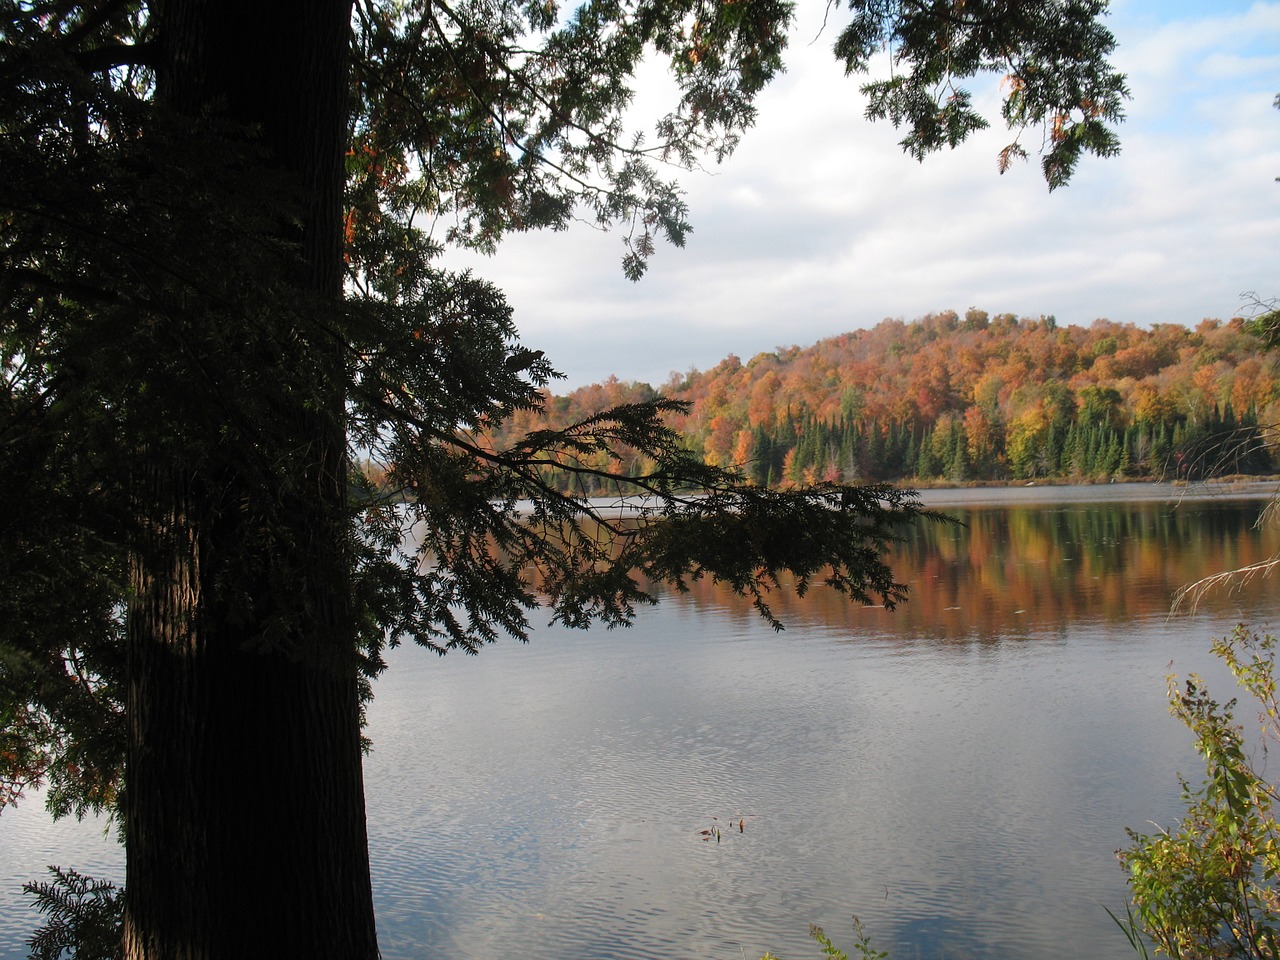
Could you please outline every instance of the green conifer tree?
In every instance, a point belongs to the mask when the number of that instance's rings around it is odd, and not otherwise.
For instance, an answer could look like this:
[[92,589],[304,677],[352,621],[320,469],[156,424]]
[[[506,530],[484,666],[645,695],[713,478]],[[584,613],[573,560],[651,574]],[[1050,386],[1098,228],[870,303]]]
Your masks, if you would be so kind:
[[[568,625],[626,622],[649,581],[682,584],[691,569],[749,595],[768,618],[764,589],[788,571],[803,585],[818,576],[859,600],[902,598],[880,556],[899,525],[917,515],[913,501],[889,489],[772,493],[704,465],[663,422],[680,407],[669,401],[624,405],[491,449],[474,438],[543,403],[551,362],[518,341],[509,305],[493,286],[440,265],[440,242],[491,250],[513,231],[563,227],[579,216],[626,227],[623,273],[640,278],[660,239],[679,245],[689,229],[685,199],[654,158],[689,167],[728,155],[754,118],[756,96],[780,70],[793,8],[776,0],[586,3],[572,13],[542,2],[443,3],[436,0],[112,0],[47,4],[0,0],[0,333],[6,385],[0,412],[0,501],[19,505],[0,526],[0,716],[17,719],[18,748],[0,753],[4,782],[57,781],[74,806],[117,808],[124,818],[128,866],[123,945],[127,960],[374,959],[378,953],[369,878],[360,748],[360,710],[389,638],[470,651],[502,634],[524,635],[540,598]],[[852,72],[866,72],[887,45],[895,51],[893,76],[868,82],[869,112],[904,126],[906,149],[920,158],[983,126],[964,79],[996,70],[1010,77],[1002,111],[1013,128],[1045,125],[1043,175],[1053,189],[1065,182],[1083,153],[1113,154],[1125,83],[1106,61],[1114,42],[1099,20],[1106,4],[1016,5],[973,0],[964,19],[933,6],[853,4],[837,33],[836,54]],[[674,105],[643,144],[626,130],[644,55],[657,55],[675,76]],[[648,497],[651,521],[628,528],[546,485],[548,467],[572,474],[571,490],[602,489]],[[385,465],[386,488],[376,489],[352,468],[356,451]],[[574,536],[582,523],[612,530],[609,543]],[[254,784],[253,796],[228,799],[228,782]],[[290,874],[265,897],[253,879],[281,875]],[[451,225],[442,238],[423,233],[426,219]],[[430,564],[405,546],[411,525]],[[634,477],[632,450],[656,465]]]

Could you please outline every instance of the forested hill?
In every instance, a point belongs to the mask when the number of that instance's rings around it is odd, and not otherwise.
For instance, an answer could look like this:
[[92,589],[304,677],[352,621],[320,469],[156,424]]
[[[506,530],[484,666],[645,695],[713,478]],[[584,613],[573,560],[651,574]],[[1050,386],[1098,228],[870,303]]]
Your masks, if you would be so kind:
[[731,355],[711,370],[675,376],[661,387],[611,380],[550,398],[542,415],[523,414],[507,427],[512,433],[547,424],[560,425],[616,404],[664,395],[690,401],[692,407],[672,422],[710,463],[740,466],[760,483],[783,485],[824,480],[992,480],[1050,478],[1093,480],[1128,477],[1201,478],[1218,475],[1271,473],[1277,463],[1266,426],[1280,422],[1280,353],[1265,350],[1240,321],[1205,320],[1193,329],[1170,323],[1147,329],[1100,319],[1087,327],[1058,325],[1052,316],[1029,318],[970,309],[962,316],[948,310],[912,321],[886,320],[872,328],[841,334],[806,348],[788,347],[744,361]]

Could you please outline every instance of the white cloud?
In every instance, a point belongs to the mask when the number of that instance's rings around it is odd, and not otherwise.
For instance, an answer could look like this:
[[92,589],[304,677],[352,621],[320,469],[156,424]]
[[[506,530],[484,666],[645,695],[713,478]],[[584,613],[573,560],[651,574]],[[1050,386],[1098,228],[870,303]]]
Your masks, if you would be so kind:
[[[847,78],[828,52],[832,35],[796,46],[790,71],[762,97],[759,123],[723,168],[685,177],[694,229],[686,250],[661,249],[640,285],[621,278],[619,238],[586,228],[512,239],[492,261],[471,262],[508,292],[526,343],[546,350],[574,386],[609,376],[662,382],[670,371],[710,366],[731,351],[745,357],[789,343],[806,343],[891,316],[914,317],[932,310],[980,306],[993,312],[1054,313],[1061,322],[1087,323],[1099,316],[1145,324],[1232,315],[1244,290],[1280,291],[1273,265],[1280,235],[1280,113],[1273,109],[1280,47],[1280,3],[1171,3],[1166,0],[1115,0],[1112,26],[1122,44],[1116,57],[1135,94],[1122,130],[1123,154],[1113,160],[1084,159],[1071,186],[1049,195],[1034,160],[997,177],[994,155],[1010,136],[998,128],[922,165],[902,154],[891,126],[865,122],[857,78]],[[802,22],[797,36],[813,37],[817,25]],[[994,88],[974,92],[992,102]]]

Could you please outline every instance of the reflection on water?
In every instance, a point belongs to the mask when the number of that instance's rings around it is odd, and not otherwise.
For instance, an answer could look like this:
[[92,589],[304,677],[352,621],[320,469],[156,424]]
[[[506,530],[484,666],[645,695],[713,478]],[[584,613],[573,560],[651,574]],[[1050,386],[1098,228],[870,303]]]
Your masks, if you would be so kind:
[[[1192,616],[1167,617],[1172,591],[1207,572],[1258,560],[1278,549],[1275,535],[1253,529],[1260,502],[1038,503],[1014,507],[948,506],[966,525],[924,527],[903,544],[896,560],[913,600],[895,612],[848,606],[819,592],[803,603],[778,600],[789,630],[775,636],[745,604],[706,586],[647,611],[629,632],[539,630],[531,645],[501,644],[476,658],[397,650],[370,714],[375,750],[367,762],[371,846],[384,956],[484,960],[513,953],[535,960],[757,959],[766,949],[791,960],[818,956],[805,934],[813,921],[848,946],[848,917],[855,912],[893,958],[1118,958],[1132,955],[1102,908],[1123,909],[1123,878],[1113,858],[1125,828],[1177,815],[1177,771],[1196,772],[1195,754],[1162,700],[1168,664],[1202,671],[1223,692],[1229,683],[1207,658],[1206,643],[1242,617],[1265,621],[1278,594],[1270,582],[1212,600]],[[15,884],[51,861],[78,866],[96,858],[22,809],[0,817],[0,958],[23,956]]]
[[[1133,627],[1122,637],[1086,628],[1033,644],[1007,638],[980,645],[860,643],[840,629],[777,639],[762,627],[675,602],[647,616],[630,634],[544,634],[533,647],[505,647],[477,659],[392,671],[372,729],[379,746],[370,762],[370,811],[386,956],[493,958],[513,948],[534,958],[759,957],[767,948],[789,958],[816,956],[804,938],[811,920],[839,932],[856,911],[896,957],[1095,957],[1124,952],[1099,903],[1120,907],[1124,887],[1112,853],[1123,841],[1122,826],[1174,815],[1175,769],[1192,769],[1192,752],[1162,706],[1163,676],[1169,659],[1202,667],[1206,619],[1189,635],[1169,637],[1162,624]],[[703,829],[721,828],[721,843],[703,841]]]
[[1197,769],[1186,735],[1167,715],[1163,695],[1168,664],[1199,670],[1225,691],[1228,681],[1206,655],[1207,640],[1243,617],[1265,619],[1276,597],[1271,584],[1212,598],[1194,616],[1168,617],[1173,591],[1205,573],[1272,555],[1277,539],[1253,528],[1261,503],[1040,503],[1010,508],[948,506],[966,525],[924,527],[903,544],[896,561],[914,599],[896,612],[854,607],[828,595],[777,603],[790,629],[775,637],[745,603],[704,584],[642,617],[630,632],[577,634],[547,629],[529,647],[503,646],[472,661],[425,662],[408,652],[383,681],[372,732],[380,745],[370,761],[371,812],[387,957],[491,957],[516,949],[532,958],[758,958],[767,948],[787,958],[815,957],[806,926],[816,921],[847,943],[848,915],[857,913],[895,958],[1074,958],[1130,955],[1102,906],[1123,909],[1124,880],[1113,858],[1127,826],[1171,819],[1178,813],[1176,771]]
[[[1122,508],[1087,503],[1041,504],[1003,508],[960,506],[939,507],[959,524],[929,523],[910,528],[892,560],[896,574],[910,586],[910,601],[891,613],[875,608],[853,607],[832,592],[818,592],[800,602],[781,595],[774,605],[788,622],[833,624],[889,636],[989,640],[1012,634],[1052,633],[1059,625],[1098,620],[1114,624],[1166,619],[1178,590],[1211,572],[1241,568],[1280,553],[1280,530],[1273,526],[1256,529],[1263,502],[1215,501],[1126,503]],[[1209,595],[1204,604],[1227,617],[1247,599],[1227,590]],[[704,586],[700,595],[707,603],[747,613],[751,606]]]

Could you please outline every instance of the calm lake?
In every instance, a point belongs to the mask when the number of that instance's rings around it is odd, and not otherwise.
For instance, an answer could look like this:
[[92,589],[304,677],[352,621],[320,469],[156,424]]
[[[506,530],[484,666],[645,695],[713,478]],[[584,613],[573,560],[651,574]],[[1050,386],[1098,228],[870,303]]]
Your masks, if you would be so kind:
[[[913,599],[895,612],[855,607],[825,593],[775,604],[789,629],[777,636],[744,603],[708,586],[644,612],[631,630],[585,632],[539,628],[531,644],[503,643],[473,657],[395,650],[370,712],[369,823],[382,951],[387,960],[485,960],[513,954],[532,960],[757,960],[766,949],[788,960],[819,956],[806,934],[812,921],[850,950],[849,917],[858,914],[877,947],[905,958],[1008,960],[1134,956],[1103,908],[1123,912],[1125,887],[1113,852],[1126,842],[1124,828],[1171,821],[1179,813],[1177,772],[1200,776],[1188,733],[1166,713],[1165,675],[1198,671],[1225,700],[1233,688],[1206,648],[1241,619],[1265,628],[1274,621],[1280,579],[1209,596],[1194,613],[1169,614],[1173,592],[1199,577],[1280,553],[1280,531],[1256,524],[1273,486],[1210,492],[1127,486],[936,492],[927,499],[967,525],[921,527],[895,558]],[[21,958],[33,918],[18,889],[51,862],[119,878],[123,857],[94,824],[51,824],[35,802],[0,817],[0,959]]]

